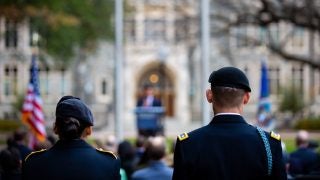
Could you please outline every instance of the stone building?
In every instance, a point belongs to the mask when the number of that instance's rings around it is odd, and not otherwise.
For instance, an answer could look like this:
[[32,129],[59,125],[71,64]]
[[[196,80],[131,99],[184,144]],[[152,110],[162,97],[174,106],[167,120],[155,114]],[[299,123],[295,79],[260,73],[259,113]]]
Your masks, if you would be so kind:
[[[129,11],[125,13],[124,28],[125,41],[124,68],[124,123],[128,126],[134,126],[135,118],[134,109],[143,85],[147,83],[153,83],[156,88],[155,93],[162,101],[166,109],[166,121],[177,121],[181,124],[187,124],[191,122],[200,120],[201,102],[204,98],[204,92],[200,91],[201,81],[207,81],[207,77],[201,77],[199,37],[199,2],[188,0],[127,0]],[[311,107],[315,107],[319,101],[320,89],[320,74],[318,70],[304,64],[289,62],[267,50],[261,47],[252,45],[242,38],[238,38],[237,34],[246,33],[261,38],[266,38],[265,29],[254,27],[244,29],[240,27],[231,30],[232,37],[222,38],[213,36],[211,42],[210,71],[223,66],[234,65],[247,72],[253,90],[249,107],[244,114],[254,123],[259,95],[260,81],[260,59],[265,59],[268,65],[271,99],[274,104],[273,111],[277,111],[277,105],[281,96],[281,88],[287,86],[291,82],[298,86],[303,93],[304,101]],[[109,42],[100,42],[97,51],[89,55],[86,61],[80,62],[76,60],[68,67],[60,68],[54,66],[53,60],[49,58],[40,62],[40,85],[47,125],[51,126],[54,116],[54,109],[58,100],[62,95],[73,94],[80,96],[90,105],[93,110],[98,126],[105,127],[112,124],[114,105],[113,99],[114,89],[114,64],[113,45]],[[16,24],[0,17],[0,118],[3,119],[15,117],[14,105],[25,92],[29,78],[29,69],[31,56],[30,37],[30,32],[27,21]],[[302,53],[309,53],[308,42],[310,37],[307,30],[297,29],[286,47],[290,51]],[[277,36],[281,37],[283,31],[293,28],[287,24],[281,24],[274,29]],[[315,55],[319,55],[319,35],[315,35]],[[228,55],[224,49],[226,45],[231,50]]]

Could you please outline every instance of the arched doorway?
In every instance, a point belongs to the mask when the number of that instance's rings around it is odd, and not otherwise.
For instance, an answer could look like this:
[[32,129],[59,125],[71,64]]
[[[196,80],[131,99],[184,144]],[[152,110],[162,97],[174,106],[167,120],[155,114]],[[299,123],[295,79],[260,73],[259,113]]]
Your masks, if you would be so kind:
[[155,96],[160,99],[161,99],[162,103],[166,110],[166,116],[170,116],[171,117],[175,115],[174,103],[175,101],[174,86],[173,77],[168,68],[165,64],[161,63],[153,63],[144,67],[138,79],[137,88],[137,94],[136,99],[137,99],[142,96],[143,89],[144,85],[149,84],[153,85],[154,89]]

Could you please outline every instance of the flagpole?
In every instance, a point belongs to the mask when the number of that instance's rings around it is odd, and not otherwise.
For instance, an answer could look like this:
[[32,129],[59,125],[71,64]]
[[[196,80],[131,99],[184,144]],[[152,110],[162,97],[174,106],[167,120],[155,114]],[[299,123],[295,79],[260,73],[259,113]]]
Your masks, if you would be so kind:
[[[209,78],[209,72],[208,68],[210,55],[209,49],[210,51],[210,30],[209,26],[210,22],[210,14],[209,12],[210,8],[210,4],[209,0],[201,0],[201,63],[202,67],[201,90],[204,95],[206,93],[205,92],[208,87],[208,83],[207,79]],[[202,102],[202,122],[203,126],[208,124],[210,120],[209,105],[205,100],[204,96]]]
[[120,141],[123,139],[123,128],[122,130],[123,121],[122,123],[123,118],[122,114],[124,113],[123,110],[123,79],[122,75],[123,75],[122,69],[123,65],[123,0],[116,0],[115,3],[115,34],[116,38],[115,45],[115,62],[116,60],[115,66],[116,64],[115,71],[116,69],[115,76],[115,128],[115,132],[117,140]]

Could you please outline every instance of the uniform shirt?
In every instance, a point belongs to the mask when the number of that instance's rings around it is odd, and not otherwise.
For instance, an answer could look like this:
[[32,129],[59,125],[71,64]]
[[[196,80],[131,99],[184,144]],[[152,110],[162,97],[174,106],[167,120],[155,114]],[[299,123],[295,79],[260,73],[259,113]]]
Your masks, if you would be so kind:
[[272,176],[267,178],[267,157],[265,147],[261,138],[256,128],[246,123],[244,119],[240,115],[234,114],[221,114],[214,117],[210,124],[208,125],[193,131],[184,136],[182,140],[177,140],[174,156],[174,167],[173,180],[201,180],[205,179],[230,180],[275,179],[286,179],[285,167],[282,158],[282,153],[281,144],[279,140],[270,137],[270,135],[266,134],[271,147],[273,161]]
[[152,161],[148,167],[142,169],[135,172],[132,176],[132,180],[170,180],[172,179],[173,169],[164,164],[164,162],[160,161]]
[[23,179],[31,179],[29,180],[44,179],[49,180],[74,179],[78,180],[83,179],[101,179],[116,180],[120,179],[120,163],[118,159],[110,153],[96,150],[84,141],[79,139],[80,140],[71,140],[65,141],[59,140],[53,147],[48,150],[32,154],[26,159],[23,165],[22,174]]

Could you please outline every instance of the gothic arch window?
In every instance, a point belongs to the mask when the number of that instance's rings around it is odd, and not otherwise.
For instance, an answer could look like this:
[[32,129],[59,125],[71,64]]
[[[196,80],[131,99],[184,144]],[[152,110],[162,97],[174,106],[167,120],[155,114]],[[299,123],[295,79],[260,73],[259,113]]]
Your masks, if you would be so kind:
[[154,93],[157,98],[161,99],[162,103],[166,110],[166,115],[169,116],[174,116],[175,112],[174,102],[175,102],[174,84],[171,76],[169,76],[168,70],[162,63],[158,66],[150,67],[150,68],[142,73],[138,81],[137,94],[137,100],[142,94],[144,85],[149,84],[151,84],[154,88]]

